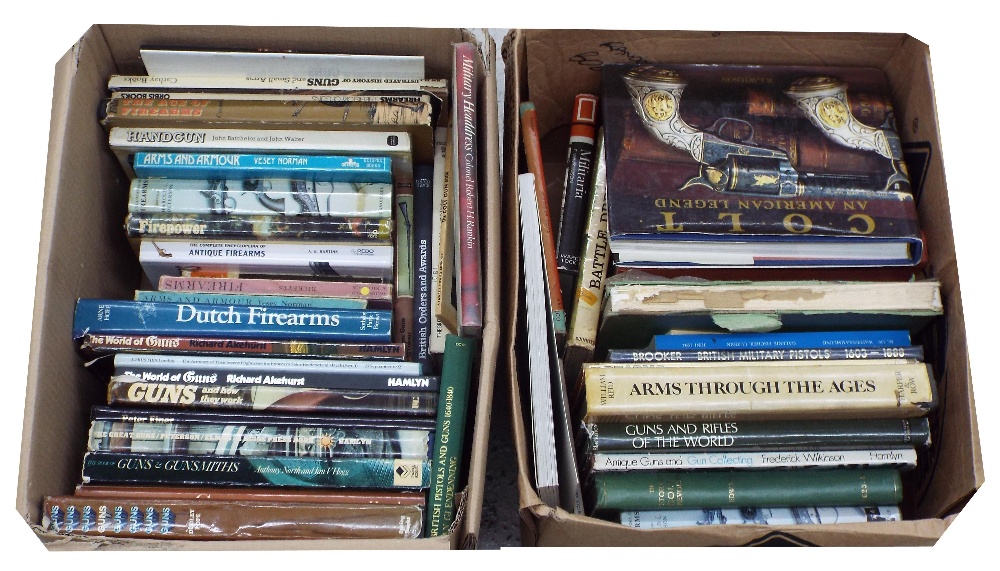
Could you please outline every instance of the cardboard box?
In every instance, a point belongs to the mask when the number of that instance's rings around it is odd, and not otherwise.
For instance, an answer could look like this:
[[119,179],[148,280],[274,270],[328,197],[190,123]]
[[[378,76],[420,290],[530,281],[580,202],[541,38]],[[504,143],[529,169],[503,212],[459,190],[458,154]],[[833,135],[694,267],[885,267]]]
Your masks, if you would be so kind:
[[[576,93],[600,93],[600,63],[626,63],[638,61],[694,63],[849,65],[876,66],[886,71],[893,93],[897,124],[907,152],[921,160],[910,163],[922,226],[931,252],[927,273],[941,281],[945,309],[940,346],[934,348],[941,406],[932,415],[933,453],[921,458],[922,465],[904,478],[910,521],[888,523],[782,527],[722,526],[649,531],[632,529],[619,524],[573,514],[543,503],[534,489],[523,395],[520,356],[515,353],[513,335],[503,336],[502,376],[508,378],[517,453],[523,543],[541,546],[698,546],[785,543],[813,545],[933,545],[984,481],[954,243],[935,108],[928,46],[905,34],[564,30],[514,30],[506,36],[502,50],[506,67],[505,130],[504,267],[509,276],[521,276],[516,188],[521,137],[517,119],[519,102],[530,99],[536,104],[551,203],[558,204],[563,175],[568,114]],[[509,288],[503,301],[505,333],[524,326],[516,288]]]
[[129,298],[140,283],[141,269],[123,231],[128,180],[107,145],[107,134],[97,120],[98,103],[107,96],[107,78],[113,74],[144,74],[138,51],[143,46],[343,53],[425,55],[428,78],[451,78],[453,42],[476,41],[472,33],[463,29],[365,28],[108,25],[94,25],[56,64],[48,155],[16,507],[48,549],[77,550],[110,549],[379,549],[430,549],[475,548],[481,516],[493,381],[498,349],[500,200],[499,157],[494,43],[487,36],[481,47],[479,102],[480,193],[484,246],[485,314],[482,340],[466,429],[467,455],[462,477],[464,485],[452,534],[432,539],[368,541],[358,540],[236,541],[137,540],[65,537],[40,529],[42,497],[70,493],[79,482],[91,406],[106,399],[103,381],[84,369],[69,337],[76,298]]

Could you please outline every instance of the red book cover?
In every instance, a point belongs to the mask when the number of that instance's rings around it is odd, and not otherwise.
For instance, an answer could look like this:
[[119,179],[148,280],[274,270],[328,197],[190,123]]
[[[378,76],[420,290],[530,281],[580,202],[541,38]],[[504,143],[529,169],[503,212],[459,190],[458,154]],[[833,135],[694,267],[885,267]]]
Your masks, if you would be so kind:
[[482,277],[479,226],[477,121],[476,96],[478,79],[476,75],[475,48],[472,43],[459,43],[454,45],[453,123],[455,147],[454,152],[456,189],[455,198],[457,207],[456,226],[456,261],[459,267],[460,287],[458,305],[460,335],[465,336],[480,337],[482,327]]

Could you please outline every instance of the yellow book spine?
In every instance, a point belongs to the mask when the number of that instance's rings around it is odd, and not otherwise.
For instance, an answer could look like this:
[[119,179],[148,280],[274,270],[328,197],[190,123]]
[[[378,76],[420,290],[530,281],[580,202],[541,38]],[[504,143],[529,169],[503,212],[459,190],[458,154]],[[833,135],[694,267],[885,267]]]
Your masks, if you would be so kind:
[[862,417],[909,418],[921,416],[936,405],[936,397],[932,375],[926,363],[883,363],[874,364],[816,365],[791,363],[781,366],[696,364],[699,366],[680,366],[657,364],[587,364],[583,370],[586,394],[585,422],[597,422],[636,420],[704,420],[721,418],[735,420],[858,418]]

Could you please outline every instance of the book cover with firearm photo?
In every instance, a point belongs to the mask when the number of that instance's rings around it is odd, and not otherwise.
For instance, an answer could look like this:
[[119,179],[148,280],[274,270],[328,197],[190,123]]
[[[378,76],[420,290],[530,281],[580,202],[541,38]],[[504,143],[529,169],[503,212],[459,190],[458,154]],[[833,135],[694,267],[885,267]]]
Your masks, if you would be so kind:
[[610,244],[619,268],[722,267],[788,267],[915,266],[924,252],[916,212],[884,72],[873,68],[705,65],[603,65],[603,98],[605,123]]

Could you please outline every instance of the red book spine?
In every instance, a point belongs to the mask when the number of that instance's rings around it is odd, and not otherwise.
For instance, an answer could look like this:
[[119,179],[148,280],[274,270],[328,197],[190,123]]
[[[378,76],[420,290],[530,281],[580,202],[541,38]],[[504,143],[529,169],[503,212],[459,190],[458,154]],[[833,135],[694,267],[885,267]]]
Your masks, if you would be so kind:
[[460,334],[464,336],[480,337],[482,327],[482,276],[478,212],[478,176],[477,113],[476,104],[477,82],[474,54],[475,47],[470,43],[459,43],[454,45],[454,104],[453,108],[456,148],[454,152],[457,166],[456,173],[457,233],[457,260],[460,264],[461,288],[459,295],[459,320]]

